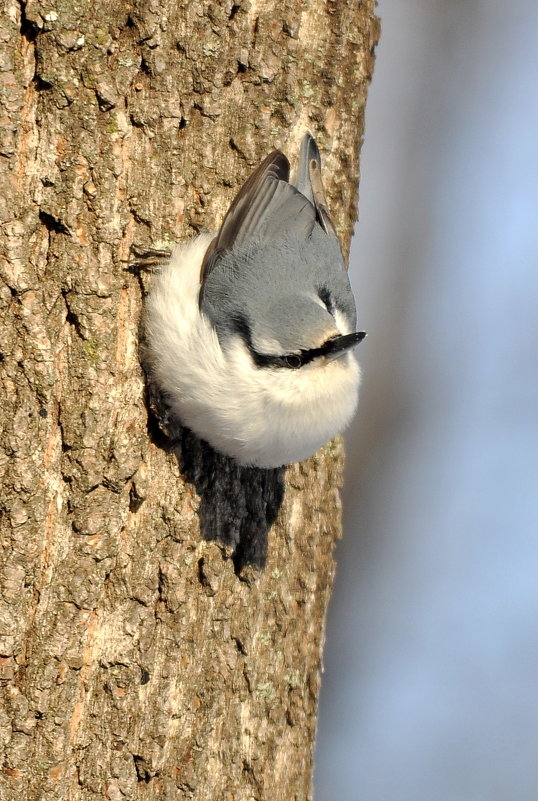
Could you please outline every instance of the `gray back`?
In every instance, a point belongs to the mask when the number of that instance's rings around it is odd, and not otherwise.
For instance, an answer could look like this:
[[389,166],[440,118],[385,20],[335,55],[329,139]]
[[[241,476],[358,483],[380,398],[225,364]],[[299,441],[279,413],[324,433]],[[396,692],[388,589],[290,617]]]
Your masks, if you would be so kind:
[[271,345],[271,352],[284,354],[319,346],[335,325],[332,313],[336,308],[346,317],[351,331],[355,330],[356,318],[355,305],[338,240],[328,213],[321,178],[319,151],[310,133],[303,137],[295,187],[289,180],[289,162],[279,150],[266,158],[240,190],[206,256],[200,305],[202,312],[209,317],[223,343],[233,332],[247,334],[256,348]]

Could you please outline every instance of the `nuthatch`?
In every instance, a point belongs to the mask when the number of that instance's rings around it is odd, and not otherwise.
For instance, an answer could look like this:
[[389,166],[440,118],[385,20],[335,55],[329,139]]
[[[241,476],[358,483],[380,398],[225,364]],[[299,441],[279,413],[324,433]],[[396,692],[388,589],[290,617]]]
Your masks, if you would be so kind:
[[295,183],[290,183],[290,164],[278,149],[266,157],[242,187],[228,211],[218,234],[203,234],[174,250],[169,263],[157,278],[147,303],[145,324],[148,360],[152,378],[158,385],[173,415],[216,449],[245,465],[275,467],[307,458],[348,424],[357,406],[360,371],[352,350],[366,335],[356,331],[356,309],[336,232],[328,211],[322,182],[319,149],[309,133],[303,137]]

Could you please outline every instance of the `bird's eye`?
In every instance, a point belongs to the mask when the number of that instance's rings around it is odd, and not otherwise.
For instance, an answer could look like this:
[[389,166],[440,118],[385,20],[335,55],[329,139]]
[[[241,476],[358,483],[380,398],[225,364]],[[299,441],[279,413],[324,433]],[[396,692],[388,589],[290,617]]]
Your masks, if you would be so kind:
[[291,368],[296,369],[302,366],[302,359],[300,355],[291,354],[285,357],[285,361],[287,366]]

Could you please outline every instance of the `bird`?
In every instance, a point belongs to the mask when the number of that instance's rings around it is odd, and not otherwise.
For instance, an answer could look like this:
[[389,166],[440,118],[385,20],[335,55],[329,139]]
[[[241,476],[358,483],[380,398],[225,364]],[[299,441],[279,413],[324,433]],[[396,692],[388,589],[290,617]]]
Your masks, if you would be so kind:
[[217,233],[203,233],[175,248],[168,263],[156,277],[145,307],[145,352],[150,378],[158,387],[172,416],[206,442],[241,465],[268,468],[280,467],[309,457],[348,425],[357,407],[360,372],[353,350],[367,334],[356,330],[356,306],[335,227],[329,213],[321,175],[321,156],[314,137],[308,132],[302,138],[295,180],[290,179],[290,162],[279,149],[270,153],[247,179],[230,206]]

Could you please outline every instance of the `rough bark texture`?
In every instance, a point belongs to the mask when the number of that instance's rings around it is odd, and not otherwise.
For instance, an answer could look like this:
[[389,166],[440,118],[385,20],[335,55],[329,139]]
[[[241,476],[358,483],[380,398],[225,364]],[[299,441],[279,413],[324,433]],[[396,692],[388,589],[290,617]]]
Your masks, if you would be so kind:
[[[312,753],[325,613],[334,570],[332,550],[340,525],[341,444],[333,442],[310,460],[287,469],[282,499],[282,472],[243,471],[183,433],[178,442],[166,441],[150,411],[138,349],[140,316],[148,277],[129,268],[131,244],[171,243],[216,225],[241,181],[275,145],[294,159],[301,134],[309,128],[320,142],[332,211],[346,247],[355,217],[359,145],[377,30],[373,0],[289,0],[215,3],[165,0],[73,4],[68,0],[7,2],[0,21],[1,308],[2,540],[0,656],[3,702],[0,710],[1,800],[194,799],[201,801],[284,801],[310,799]],[[257,531],[261,538],[276,514],[264,571],[245,566]],[[233,544],[247,559],[232,558]]]

